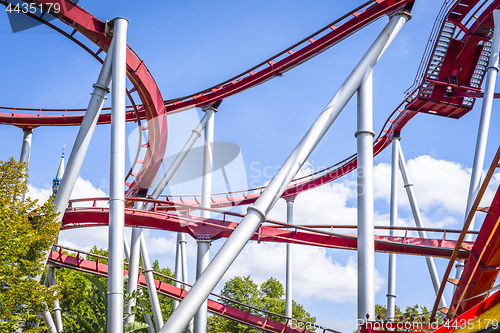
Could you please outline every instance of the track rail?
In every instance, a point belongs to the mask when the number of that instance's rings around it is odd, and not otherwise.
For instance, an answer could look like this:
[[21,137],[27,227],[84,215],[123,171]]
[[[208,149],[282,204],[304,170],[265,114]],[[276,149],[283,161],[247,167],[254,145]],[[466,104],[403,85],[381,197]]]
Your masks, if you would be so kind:
[[[239,224],[243,214],[206,209],[211,212],[221,214],[220,218],[204,219],[190,214],[190,210],[199,207],[183,205],[175,207],[156,206],[162,202],[156,202],[152,211],[148,211],[129,208],[125,210],[125,225],[131,227],[150,228],[160,230],[188,233],[195,238],[201,235],[212,240],[229,237]],[[266,224],[261,226],[250,239],[259,242],[270,242],[289,243],[330,248],[353,250],[357,250],[357,236],[353,234],[346,234],[330,232],[304,226],[298,226],[276,221],[268,220]],[[409,237],[407,231],[404,236],[395,236],[375,235],[375,251],[379,252],[448,258],[450,257],[456,244],[455,240],[446,240],[446,231],[441,239],[428,239]],[[87,202],[95,207],[73,207],[77,203],[84,203],[86,199],[73,200],[64,215],[62,229],[71,229],[76,228],[108,225],[109,219],[109,211],[107,207],[97,207],[99,201],[106,202],[109,198],[94,198]],[[472,243],[465,243],[459,257],[464,259],[468,254],[465,250],[472,248]],[[129,203],[136,201],[141,202],[150,200],[135,198]],[[188,212],[188,216],[171,210],[175,209],[181,212]],[[284,231],[283,227],[290,228]]]
[[[149,141],[146,145],[147,149],[140,169],[135,175],[135,181],[131,184],[127,194],[131,195],[140,190],[149,188],[162,162],[165,152],[168,133],[166,111],[162,96],[156,83],[143,60],[127,45],[127,76],[134,86],[133,92],[137,92],[142,103],[137,111],[143,114],[147,120],[148,137]],[[60,3],[60,13],[51,13],[62,22],[74,30],[70,34],[50,23],[46,24],[66,36],[92,54],[95,58],[100,59],[99,54],[103,51],[107,51],[111,42],[110,34],[106,34],[106,23],[101,21],[85,10],[68,0],[37,0],[37,4],[42,4],[46,10],[46,3]],[[43,123],[49,125],[58,125],[57,119],[66,124],[73,124],[77,121],[81,122],[82,115],[78,117],[65,115],[55,117],[42,114],[41,109],[38,115],[27,115],[11,114],[4,123],[11,124],[24,128],[30,128],[38,126]],[[99,47],[98,51],[93,52],[74,36],[78,32]],[[134,107],[129,113],[128,120],[136,119]],[[26,13],[44,23],[46,21],[30,13]],[[104,114],[103,117],[110,121],[110,114]],[[6,1],[0,0],[0,4],[7,5]],[[129,114],[133,114],[132,119]]]
[[[216,301],[208,298],[207,303],[208,311],[214,314],[237,322],[247,326],[254,327],[262,331],[281,333],[285,332],[294,333],[314,333],[306,329],[297,327],[301,324],[305,327],[307,323],[303,321],[278,314],[261,309],[239,302],[211,292],[210,297],[219,299]],[[104,277],[108,276],[108,267],[105,263],[109,258],[57,245],[53,245],[58,251],[51,251],[48,262],[57,267],[66,268],[83,272]],[[178,300],[182,300],[188,293],[187,287],[191,287],[190,285],[182,282],[163,274],[153,272],[154,276],[161,279],[155,279],[155,287],[158,293],[170,298]],[[147,288],[146,278],[142,273],[141,269],[138,282],[139,286],[143,288]],[[328,328],[320,326],[316,328],[323,332],[327,332],[340,333],[340,332]],[[178,288],[171,284],[178,281],[185,289]],[[270,319],[271,316],[281,318],[285,323]],[[124,269],[124,275],[128,275],[128,271]],[[63,253],[72,252],[74,256]],[[128,266],[128,262],[123,264]]]
[[[214,86],[190,95],[164,101],[167,112],[179,112],[190,108],[211,105],[225,98],[265,82],[275,77],[279,76],[328,49],[384,15],[391,13],[412,0],[370,0],[309,36],[272,57],[242,73]],[[12,124],[20,126],[49,126],[80,125],[83,114],[73,115],[69,114],[85,111],[81,109],[55,109],[8,107],[0,107],[12,113],[0,113],[0,124]],[[99,119],[98,124],[110,122],[109,114],[103,114]],[[103,27],[103,22],[92,16],[91,22]],[[110,42],[107,42],[100,46],[102,50],[106,50]],[[69,25],[74,19],[73,17],[68,23],[63,15],[60,19]],[[133,121],[134,117],[130,109],[128,119]],[[94,30],[89,23],[86,27],[90,31]],[[71,5],[79,10],[84,11],[79,6]],[[65,113],[59,115],[49,114],[55,112]],[[69,1],[57,0],[63,3],[69,3]],[[145,115],[140,105],[141,115]],[[25,112],[34,113],[30,115],[24,114]],[[87,34],[87,38],[93,37]]]
[[[490,206],[486,210],[481,210],[487,214],[482,224],[481,229],[472,248],[469,252],[469,255],[451,302],[449,316],[453,316],[461,314],[475,306],[487,297],[486,291],[492,288],[500,271],[500,188],[498,188]],[[500,149],[498,150],[496,164],[500,158]],[[495,169],[499,168],[498,164]]]
[[[264,62],[245,72],[219,85],[189,96],[167,103],[167,109],[171,112],[182,110],[189,107],[205,105],[231,95],[227,91],[235,93],[242,91],[242,85],[246,89],[263,82],[294,67],[312,57],[322,52],[336,43],[382,15],[409,2],[407,1],[390,1],[379,0],[366,3],[310,36],[272,58],[265,63]],[[284,198],[293,197],[302,192],[315,188],[332,181],[356,169],[357,165],[356,154],[331,167],[305,177],[294,180],[283,194]],[[388,119],[374,144],[374,156],[388,146],[392,137],[399,134],[404,125],[422,109],[415,108],[416,103],[422,99],[419,88],[409,95],[418,97],[405,106],[405,102],[401,103]],[[239,192],[215,194],[212,199],[213,207],[224,207],[251,204],[258,198],[264,187]],[[452,16],[456,19],[456,8],[460,8],[461,13],[460,19],[467,19],[467,12],[473,9],[472,4],[479,0],[456,0],[447,15],[440,19],[444,22]],[[479,31],[489,24],[493,7],[489,6],[481,15],[473,25],[475,31]],[[199,202],[197,196],[183,196],[178,198],[170,197],[166,199],[180,203],[195,204]],[[151,184],[153,178],[150,173],[140,187],[136,183],[130,184],[133,190],[129,191],[129,195],[134,193],[136,188],[145,188],[144,185]],[[162,160],[151,153],[145,160],[150,163],[153,156],[156,158],[151,162],[158,167]],[[434,51],[439,43],[439,39],[434,38]],[[472,33],[463,38],[471,39]],[[198,99],[202,99],[203,104],[197,103]],[[429,52],[425,52],[424,59],[428,56]],[[474,22],[469,18],[466,23]],[[3,119],[0,113],[0,124]],[[473,14],[478,14],[478,10]],[[145,174],[140,172],[140,176]]]
[[[444,4],[438,17],[426,50],[416,80],[418,88],[406,92],[411,99],[404,100],[390,115],[374,143],[374,157],[389,145],[393,136],[399,136],[401,131],[407,122],[420,112],[435,114],[455,118],[459,118],[472,109],[476,97],[447,97],[436,80],[453,74],[464,81],[462,85],[452,87],[455,94],[468,93],[472,92],[477,95],[482,83],[484,70],[484,64],[489,56],[485,49],[491,34],[493,10],[500,5],[500,0],[491,2],[487,7],[486,5],[491,0],[455,0]],[[339,178],[357,168],[357,156],[353,155],[330,167],[310,175],[293,180],[281,197],[286,198],[294,197],[300,193],[323,185]],[[252,204],[260,195],[266,187],[261,187],[237,192],[213,194],[212,199],[212,207],[222,208],[223,207]],[[433,55],[439,52],[438,48],[443,48],[442,33],[448,21],[462,29],[450,38],[457,45],[465,45],[460,49],[455,50],[455,56],[448,56],[444,65],[434,69],[430,68],[434,60]],[[201,196],[197,195],[164,196],[167,201],[184,204],[199,204]],[[424,90],[433,88],[437,87],[431,94],[427,94]],[[433,100],[437,97],[441,99],[437,102]],[[447,50],[449,42],[444,49]]]
[[[476,239],[477,245],[471,253],[459,281],[454,281],[458,286],[455,291],[450,309],[453,310],[448,312],[448,317],[453,318],[456,314],[460,314],[468,304],[476,304],[476,301],[484,299],[485,295],[481,295],[480,291],[494,283],[500,266],[488,266],[500,260],[497,252],[500,247],[500,244],[495,237],[500,220],[500,187],[498,187],[490,207],[486,209],[479,208],[479,204],[493,176],[496,169],[500,167],[500,147],[499,147],[493,160],[475,198],[472,206],[466,217],[463,228],[456,245],[445,272],[433,306],[431,318],[434,318],[442,295],[447,282],[451,282],[449,276],[471,222],[478,210],[489,212]],[[492,273],[495,277],[491,280],[492,276],[488,273]],[[464,301],[465,294],[468,298]],[[481,254],[477,257],[478,252]]]

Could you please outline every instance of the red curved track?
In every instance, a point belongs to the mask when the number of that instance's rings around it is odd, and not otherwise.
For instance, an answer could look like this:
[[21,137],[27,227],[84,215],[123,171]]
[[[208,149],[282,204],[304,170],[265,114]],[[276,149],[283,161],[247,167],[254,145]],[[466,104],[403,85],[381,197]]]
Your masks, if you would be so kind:
[[[460,0],[442,9],[448,10],[439,25],[434,38],[434,44],[430,44],[432,51],[428,53],[429,59],[425,59],[427,71],[422,76],[418,89],[412,92],[413,101],[404,107],[405,101],[390,116],[374,145],[374,156],[389,145],[392,136],[398,135],[405,124],[419,112],[435,113],[451,117],[460,117],[471,109],[475,98],[471,97],[450,98],[442,96],[442,83],[436,83],[436,72],[439,78],[447,78],[447,85],[453,85],[453,94],[468,93],[477,93],[477,87],[483,80],[474,72],[482,68],[480,59],[484,40],[488,38],[488,34],[491,27],[491,11],[499,5],[496,0],[483,11],[477,19],[471,21],[468,14],[480,0]],[[221,84],[192,95],[167,102],[166,109],[170,112],[183,110],[191,107],[211,104],[231,95],[264,82],[293,68],[332,46],[378,18],[404,5],[410,1],[378,0],[368,2],[342,17],[333,23],[275,56],[249,70]],[[312,189],[339,178],[355,169],[357,165],[356,155],[349,158],[329,168],[312,175],[295,180],[283,194],[283,198],[295,196],[301,192]],[[164,141],[156,140],[162,134],[166,136],[166,122],[165,126],[149,127],[152,134],[144,164],[128,194],[133,194],[137,188],[148,188],[158,169],[164,154]],[[40,109],[40,115],[0,114],[0,123],[13,123],[22,120],[25,126],[58,125],[68,124],[66,115],[54,116],[44,115]],[[251,204],[258,198],[264,188],[259,188],[212,198],[213,207],[222,207]],[[97,23],[97,29],[88,24],[76,29],[93,41],[103,49],[107,48],[106,43],[102,44],[96,36],[103,33],[103,23],[76,6],[82,14],[66,18],[63,12],[60,18],[63,22],[71,24],[76,18],[83,17]],[[466,31],[458,40],[450,38],[451,42],[445,45],[444,51],[446,55],[438,67],[432,67],[436,56],[443,52],[443,35],[450,22]],[[194,204],[198,201],[196,197],[192,201],[188,196],[175,201],[187,204]],[[142,62],[136,62],[130,68],[141,71],[142,67],[149,74]],[[439,103],[447,106],[437,111],[434,99],[441,95]],[[102,115],[101,123],[109,121],[109,115]],[[472,59],[476,61],[468,61],[464,66],[464,59]],[[342,22],[338,27],[334,26],[335,22]],[[434,89],[429,96],[429,87]],[[323,36],[316,40],[315,36]],[[91,29],[86,32],[85,27]],[[472,57],[471,52],[476,56]]]
[[[390,116],[374,145],[374,156],[388,146],[392,137],[399,134],[405,124],[419,112],[428,113],[458,119],[471,110],[477,97],[481,97],[481,85],[487,65],[492,26],[492,11],[500,6],[500,0],[456,0],[444,5],[441,19],[437,21],[413,88],[408,94],[409,99],[401,104]],[[278,76],[324,51],[378,18],[406,4],[411,0],[377,0],[369,2],[293,46],[249,70],[216,86],[192,95],[164,102],[154,80],[141,59],[129,47],[127,51],[127,75],[143,104],[138,108],[139,116],[148,119],[149,140],[147,153],[141,168],[128,192],[129,197],[141,189],[148,189],[160,166],[165,151],[167,134],[166,113],[181,111],[189,108],[209,105]],[[58,20],[75,29],[70,33],[66,33],[61,29],[53,27],[89,51],[74,37],[77,31],[99,47],[99,51],[91,53],[97,58],[100,51],[108,49],[110,40],[104,33],[106,24],[67,0],[55,0],[62,6]],[[149,227],[154,226],[194,234],[203,232],[207,227],[207,222],[181,220],[178,216],[169,212],[150,212],[127,210],[127,220],[130,225]],[[65,110],[64,115],[49,115],[47,110],[37,109],[38,114],[25,114],[28,109],[3,108],[11,113],[0,113],[0,123],[15,125],[24,128],[59,125],[79,125],[83,115],[67,115],[73,110]],[[309,232],[290,231],[264,226],[253,238],[258,241],[283,241],[319,244],[330,247],[351,248],[356,241],[354,236],[329,234],[328,239],[340,238],[329,244],[326,237]],[[340,163],[313,175],[294,180],[284,193],[283,197],[291,197],[334,180],[356,168],[357,161],[354,155]],[[434,247],[401,243],[386,240],[378,240],[378,251],[404,253],[411,253],[413,247],[425,252],[427,247],[444,257],[449,256],[449,249],[444,246],[446,242],[434,243]],[[254,203],[264,188],[260,188],[236,193],[227,193],[222,197],[213,196],[213,208]],[[107,220],[106,208],[68,209],[64,223],[83,223],[82,217],[92,217],[91,222],[98,224]],[[209,220],[212,225],[208,233],[215,232],[214,238],[228,234],[237,224],[232,222]],[[487,286],[491,279],[482,269],[480,274],[473,270],[469,275],[478,285]],[[488,262],[475,257],[485,268],[498,271],[497,258],[486,253]],[[198,205],[196,196],[191,200],[184,197],[171,201]],[[110,114],[103,114],[99,119],[99,123],[109,123]],[[488,230],[492,234],[497,234],[498,216],[495,212],[494,229]],[[462,296],[471,294],[468,284],[463,286]],[[127,120],[133,120],[133,111],[128,111]],[[465,311],[467,306],[463,304],[459,311]],[[423,242],[413,238],[407,242]],[[485,221],[485,230],[492,224]],[[38,0],[42,5],[50,1]],[[483,244],[480,251],[487,247]]]
[[[382,16],[390,13],[412,0],[370,0],[330,24],[271,58],[236,76],[217,85],[194,94],[170,100],[164,102],[168,112],[177,112],[191,108],[211,105],[225,98],[265,82],[277,76],[281,76],[286,72],[326,50]],[[45,126],[52,126],[79,125],[83,118],[83,114],[68,116],[67,112],[83,112],[83,109],[73,110],[35,109],[2,107],[5,110],[12,110],[12,113],[0,113],[0,124],[9,124],[28,127]],[[71,4],[66,0],[59,0],[65,8],[70,8],[61,12],[60,20],[71,26],[78,25],[74,28],[102,48],[105,52],[109,45],[109,39],[103,35],[104,31],[104,23],[79,7]],[[110,114],[102,114],[97,123],[110,123]],[[142,61],[135,61],[130,68],[134,71],[142,67]],[[29,115],[15,112],[18,111],[34,111],[39,114]],[[49,111],[64,111],[65,115],[50,115]],[[130,111],[129,121],[134,119],[133,111]],[[74,11],[74,15],[70,15],[69,10]],[[143,105],[150,104],[143,100]],[[80,21],[88,22],[81,25]],[[159,100],[154,101],[160,105]],[[43,3],[48,1],[36,1]],[[334,25],[340,23],[339,27]]]
[[[219,302],[208,298],[207,303],[208,310],[212,313],[242,324],[248,326],[257,328],[261,331],[281,333],[314,333],[308,330],[297,327],[300,320],[288,318],[278,314],[255,308],[242,303],[236,302],[219,295],[211,293],[211,296],[219,298]],[[100,276],[107,277],[108,273],[108,266],[98,260],[107,262],[107,258],[80,251],[77,251],[76,257],[67,255],[61,251],[69,250],[56,245],[59,251],[51,251],[49,258],[49,262],[56,267],[67,268]],[[187,295],[188,291],[184,289],[178,288],[169,283],[174,279],[155,272],[153,273],[163,279],[154,281],[157,292],[170,298],[181,300]],[[140,272],[138,283],[142,288],[147,288],[146,277]],[[248,310],[245,311],[220,302],[221,298],[234,305]],[[270,319],[270,316],[281,317],[286,320],[286,324],[275,320]],[[332,329],[325,327],[321,327],[323,332],[328,332],[341,333]],[[255,313],[262,313],[268,317],[261,317]],[[96,261],[86,260],[92,256]],[[128,275],[128,271],[124,269],[124,275]],[[74,252],[76,250],[68,249]]]
[[[196,238],[200,235],[215,240],[222,238],[228,238],[240,223],[231,220],[240,220],[244,215],[232,212],[219,211],[210,209],[212,213],[223,215],[218,219],[203,219],[190,214],[187,216],[171,210],[186,211],[198,209],[200,207],[183,205],[179,207],[170,206],[168,210],[157,210],[156,205],[152,211],[147,211],[139,209],[125,209],[125,226],[136,227],[187,233]],[[357,236],[350,234],[341,234],[316,230],[312,228],[297,226],[275,221],[268,220],[272,225],[261,226],[250,240],[261,242],[271,242],[290,243],[331,248],[357,250]],[[457,241],[446,240],[444,234],[442,239],[426,239],[410,237],[396,237],[375,235],[375,250],[379,252],[450,258]],[[109,198],[99,198],[97,199],[80,199],[72,201],[63,218],[62,230],[94,226],[107,226],[109,221],[109,208],[97,207],[97,201],[108,202]],[[463,243],[464,251],[460,251],[459,258],[466,258],[469,253],[465,252],[472,247],[472,243]],[[94,206],[77,208],[72,204],[86,202]],[[278,225],[292,228],[295,230],[286,230],[274,227]],[[140,198],[133,201],[142,201]],[[152,201],[159,204],[159,201]]]
[[[494,1],[485,8],[480,7],[483,11],[471,12],[479,2],[484,6],[488,1],[484,0],[459,0],[443,6],[443,15],[441,22],[437,22],[421,66],[425,71],[416,75],[417,88],[409,92],[411,102],[403,101],[389,117],[374,144],[374,157],[389,145],[393,136],[398,136],[407,122],[419,112],[439,115],[458,119],[472,109],[476,97],[482,97],[479,93],[487,60],[485,53],[485,41],[491,39],[492,13],[494,9],[500,6],[500,0]],[[283,194],[282,198],[293,197],[304,191],[315,188],[339,178],[357,168],[357,159],[354,155],[331,167],[310,175],[294,180]],[[265,187],[245,191],[216,195],[212,199],[212,206],[218,208],[231,206],[251,204],[259,197]],[[166,198],[176,203],[189,204],[200,204],[197,196],[182,196],[178,198],[171,196]],[[448,32],[447,27],[451,24],[460,28],[456,33],[454,29],[448,42],[443,42]],[[450,85],[453,91],[449,94],[442,91],[443,84],[445,89]],[[439,66],[435,66],[438,58],[440,62]]]
[[[152,76],[144,63],[131,48],[127,46],[127,76],[134,86],[142,102],[141,111],[146,115],[149,143],[141,168],[137,174],[135,182],[130,187],[127,193],[131,194],[140,189],[148,189],[152,182],[162,162],[166,147],[168,130],[167,123],[166,111],[161,94]],[[74,29],[70,36],[74,37],[75,33],[79,32],[99,47],[99,51],[95,53],[95,57],[102,51],[107,51],[111,42],[110,37],[105,35],[106,24],[95,17],[80,7],[67,0],[40,0],[36,2],[44,4],[60,3],[60,13],[56,15],[58,19]],[[44,123],[48,125],[55,125],[59,123],[55,119],[67,124],[80,124],[84,116],[70,116],[66,115],[54,117],[40,114],[19,116],[15,114],[10,114],[0,123],[11,124],[24,128],[32,128]],[[101,116],[108,122],[110,121],[110,114]],[[6,6],[7,2],[2,0],[0,2]]]

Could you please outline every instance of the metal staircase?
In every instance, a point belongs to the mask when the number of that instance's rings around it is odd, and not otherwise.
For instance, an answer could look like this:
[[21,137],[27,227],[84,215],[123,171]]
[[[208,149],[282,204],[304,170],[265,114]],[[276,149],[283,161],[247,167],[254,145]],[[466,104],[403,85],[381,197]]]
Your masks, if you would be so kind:
[[438,75],[439,73],[450,42],[454,35],[455,34],[456,26],[453,22],[447,21],[443,23],[441,31],[439,35],[433,52],[431,56],[430,60],[423,83],[419,92],[419,97],[425,98],[429,99],[431,95],[434,85],[433,83],[428,82],[425,79],[438,79]]

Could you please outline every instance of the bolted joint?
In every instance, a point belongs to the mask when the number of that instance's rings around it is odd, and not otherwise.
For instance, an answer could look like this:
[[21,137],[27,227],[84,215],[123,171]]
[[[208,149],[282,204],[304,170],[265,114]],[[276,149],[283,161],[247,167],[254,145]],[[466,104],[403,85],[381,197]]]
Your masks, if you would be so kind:
[[201,137],[202,134],[201,131],[196,131],[198,130],[194,129],[192,131],[193,135],[195,133],[199,136],[197,137]]
[[265,221],[266,221],[266,217],[264,213],[261,210],[254,206],[250,206],[247,208],[247,212],[251,211],[250,210],[254,211],[260,216],[261,222],[261,223]]
[[104,31],[105,36],[111,39],[113,38],[115,30],[115,20],[119,19],[123,19],[127,21],[127,22],[129,21],[125,18],[121,17],[118,17],[110,21],[107,21],[106,19],[105,26],[105,33]]
[[390,15],[390,19],[391,19],[395,16],[405,16],[407,19],[407,21],[411,20],[412,17],[411,12],[403,8],[400,8],[398,9]]
[[375,134],[376,135],[374,131],[366,130],[359,130],[361,131],[356,131],[354,135],[357,138],[358,135],[364,133],[371,134],[373,138],[374,136],[375,138]]
[[413,184],[409,183],[411,184],[406,184],[404,185],[405,189],[407,187],[413,186]]
[[396,298],[396,295],[392,294],[386,294],[386,297],[392,297]]
[[94,88],[100,89],[106,92],[107,93],[109,93],[111,91],[110,88],[104,85],[98,84],[100,83],[96,83],[93,85],[93,89]]

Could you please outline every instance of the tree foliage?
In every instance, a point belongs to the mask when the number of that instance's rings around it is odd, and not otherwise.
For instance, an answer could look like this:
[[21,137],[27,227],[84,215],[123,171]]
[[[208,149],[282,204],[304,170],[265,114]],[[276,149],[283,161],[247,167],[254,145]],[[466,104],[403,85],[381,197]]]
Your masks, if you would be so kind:
[[41,332],[43,328],[29,328],[29,323],[35,319],[38,312],[46,310],[55,298],[53,290],[31,279],[43,273],[46,251],[48,251],[58,235],[59,224],[56,220],[53,203],[49,201],[42,205],[28,197],[23,201],[23,197],[28,191],[27,187],[28,177],[26,165],[11,158],[7,161],[0,161],[0,305],[0,332],[12,332],[23,326],[25,332]]
[[[284,296],[285,294],[283,286],[278,280],[272,277],[260,285],[256,284],[249,276],[243,277],[237,276],[227,281],[224,286],[221,295],[244,304],[281,315],[285,315],[286,306]],[[251,333],[258,332],[258,330],[215,315],[209,318],[208,323],[208,332],[238,332]],[[305,321],[313,324],[317,319],[304,309],[303,305],[297,303],[293,300],[292,313],[293,318]],[[246,312],[250,309],[243,305],[236,304],[225,299],[219,299],[221,303],[226,304]],[[282,316],[271,315],[270,319],[282,322],[286,322]],[[250,310],[250,313],[265,317],[268,315],[263,312],[256,310]]]
[[[429,324],[431,312],[426,307],[417,304],[413,306],[407,306],[404,312],[397,306],[395,306],[395,318],[386,318],[387,310],[386,305],[376,305],[375,310],[378,321],[384,322],[389,321],[405,323],[414,323]],[[410,329],[394,329],[397,331],[417,331]],[[439,317],[438,324],[442,324],[442,318]]]
[[[106,332],[107,289],[105,283],[99,278],[95,276],[84,274],[84,278],[91,282],[92,287],[80,298],[76,300],[74,309],[78,309],[81,311],[66,311],[63,313],[65,325],[63,333],[75,333],[79,332],[94,333]],[[128,333],[135,332],[140,332],[148,328],[148,325],[140,322],[129,323],[124,324],[123,331]],[[140,306],[136,306],[132,310],[131,314],[140,315],[147,310]],[[125,295],[125,299],[140,298],[140,294],[136,292],[132,295]]]
[[[107,279],[104,277],[90,276],[77,271],[65,268],[56,271],[56,278],[61,300],[60,299],[61,307],[65,313],[64,317],[65,325],[65,332],[99,332],[105,324],[105,317],[107,302],[106,295],[102,294],[102,290],[106,290]],[[141,293],[125,294],[125,303],[130,298],[136,298],[136,308],[132,311],[135,316],[135,324],[131,325],[127,324],[124,328],[127,332],[147,332],[143,313],[149,314],[152,318],[152,311],[148,291],[144,289]],[[159,301],[164,321],[166,321],[172,312],[172,300],[166,297],[159,296]],[[153,262],[152,267],[155,272],[168,276],[173,277],[173,272],[168,268],[161,268],[157,260]],[[95,246],[89,251],[92,254],[107,257],[109,252],[104,249],[100,249]],[[98,257],[90,255],[85,258],[91,261],[96,261]],[[99,262],[103,264],[108,264],[106,259],[100,258]],[[161,281],[162,277],[154,273],[154,278]],[[163,283],[174,284],[169,280],[165,279]],[[126,282],[124,285],[124,294],[126,290]]]

